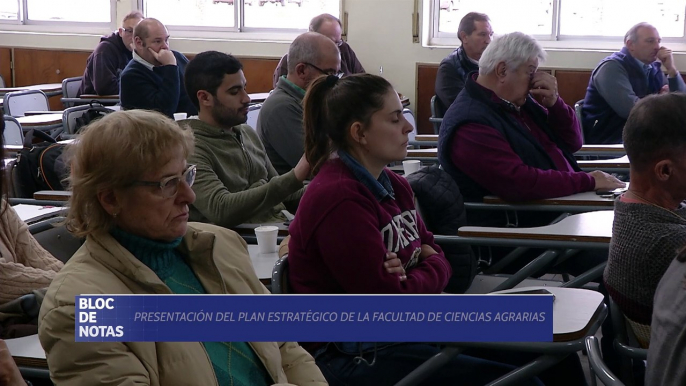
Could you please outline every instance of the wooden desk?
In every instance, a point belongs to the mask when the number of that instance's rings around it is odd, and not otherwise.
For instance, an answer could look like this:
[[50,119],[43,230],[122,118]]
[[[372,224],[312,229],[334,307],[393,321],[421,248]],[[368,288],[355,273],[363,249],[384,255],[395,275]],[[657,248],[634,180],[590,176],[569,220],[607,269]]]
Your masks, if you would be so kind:
[[573,288],[567,288],[547,286],[536,286],[532,287],[523,287],[507,290],[495,292],[494,294],[500,294],[525,291],[529,289],[544,289],[552,293],[555,297],[553,304],[553,338],[555,342],[571,341],[584,337],[589,328],[594,315],[603,302],[603,295],[596,291]]
[[16,117],[17,121],[22,125],[22,129],[37,127],[58,126],[62,125],[62,113],[50,113],[46,114],[33,115],[21,117]]
[[437,152],[437,148],[428,148],[426,149],[408,149],[407,152],[407,157],[410,158],[412,157],[417,158],[437,158],[438,156]]
[[549,211],[553,211],[579,213],[597,210],[613,210],[615,199],[598,195],[594,190],[590,192],[584,192],[562,197],[553,198],[512,203],[507,202],[496,196],[486,196],[483,200],[484,206],[477,203],[465,203],[465,207],[469,209],[489,209],[512,210]]
[[583,145],[580,150],[575,153],[575,155],[588,155],[611,156],[621,156],[626,154],[623,144],[592,145]]
[[[109,103],[114,104],[120,103],[119,95],[107,95],[85,94],[81,94],[78,99],[82,101],[76,103],[82,104],[86,104],[92,101],[96,101],[105,104]],[[67,100],[71,102],[71,99]]]
[[[511,228],[466,226],[458,229],[458,237],[472,238],[475,242],[483,245],[504,244],[512,246],[520,246],[519,242],[524,242],[530,246],[545,248],[574,248],[574,243],[597,243],[596,247],[609,247],[610,240],[612,235],[612,228],[614,217],[614,211],[596,211],[572,215],[554,224],[531,228]],[[500,240],[506,240],[509,242],[502,243],[496,242]]]
[[25,337],[10,339],[5,340],[5,341],[12,356],[16,361],[18,366],[28,366],[46,369],[48,368],[45,352],[39,342],[38,335],[31,335]]
[[43,190],[39,191],[33,193],[33,198],[37,200],[62,201],[68,201],[71,196],[71,191],[61,191],[47,190]]
[[438,141],[438,135],[434,134],[419,134],[415,136],[415,141],[420,142],[425,142]]
[[13,145],[5,144],[4,147],[5,152],[9,154],[12,154],[17,153],[23,149],[23,146],[21,145]]
[[581,169],[587,171],[598,170],[602,170],[608,172],[613,172],[628,173],[630,166],[628,156],[625,156],[618,158],[603,160],[592,160],[588,161],[582,160],[578,161],[578,164]]
[[40,90],[44,92],[48,97],[62,94],[62,83],[51,83],[49,84],[41,84],[25,86],[18,87],[0,88],[0,94],[5,94],[11,92],[29,90]]
[[271,94],[267,92],[268,93],[250,93],[249,96],[251,100],[251,103],[261,103],[265,101],[268,97]]
[[230,229],[241,235],[255,237],[255,233],[254,229],[260,226],[276,226],[279,228],[278,233],[278,237],[283,237],[288,236],[288,226],[283,223],[271,223],[257,224],[245,223],[233,227]]

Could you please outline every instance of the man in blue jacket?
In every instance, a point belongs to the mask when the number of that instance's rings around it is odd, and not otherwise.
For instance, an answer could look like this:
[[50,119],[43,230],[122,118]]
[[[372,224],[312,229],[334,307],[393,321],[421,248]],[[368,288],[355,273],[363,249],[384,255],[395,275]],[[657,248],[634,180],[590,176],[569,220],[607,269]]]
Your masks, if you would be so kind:
[[493,33],[488,16],[482,13],[470,12],[461,19],[458,29],[458,37],[461,42],[461,46],[455,50],[440,63],[435,84],[435,93],[437,97],[437,109],[438,116],[442,117],[460,92],[464,87],[466,76],[469,72],[479,70],[479,60],[483,52],[490,43]]
[[[622,142],[622,133],[624,125],[634,104],[647,95],[677,91],[686,92],[686,85],[675,66],[671,50],[661,45],[661,38],[656,28],[647,23],[640,23],[633,26],[625,36],[625,48],[603,59],[592,73],[582,108],[582,125],[586,143],[595,144],[616,144]],[[662,66],[667,73],[667,78],[663,73]]]
[[165,26],[155,18],[147,18],[140,22],[134,29],[134,47],[133,58],[122,72],[120,86],[120,99],[123,109],[145,109],[158,111],[170,117],[176,112],[185,112],[189,116],[198,114],[197,109],[190,100],[185,89],[183,76],[188,60],[184,55],[176,51],[170,50],[168,42],[170,36]]

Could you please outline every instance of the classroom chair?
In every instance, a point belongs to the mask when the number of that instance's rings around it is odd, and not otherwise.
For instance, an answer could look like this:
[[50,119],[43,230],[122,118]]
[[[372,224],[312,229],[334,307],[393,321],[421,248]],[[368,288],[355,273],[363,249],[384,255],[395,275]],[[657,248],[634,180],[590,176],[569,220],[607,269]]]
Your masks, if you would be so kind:
[[627,319],[617,304],[610,298],[610,315],[614,332],[614,337],[613,346],[615,350],[619,355],[620,359],[620,379],[627,385],[634,385],[633,361],[643,361],[647,359],[647,349],[640,347],[639,340],[633,330]]
[[272,294],[287,294],[292,293],[289,283],[288,276],[288,261],[287,259],[288,255],[286,254],[277,261],[274,266],[272,273],[271,290]]
[[85,240],[80,238],[74,237],[66,228],[64,224],[65,217],[53,217],[29,226],[29,231],[39,243],[44,248],[56,258],[65,264],[81,246]]
[[603,361],[598,339],[596,336],[588,336],[585,340],[585,346],[588,358],[589,366],[591,370],[591,386],[597,386],[596,376],[604,386],[625,386],[609,369]]
[[4,118],[5,128],[3,133],[4,143],[6,145],[23,145],[24,140],[24,136],[21,125],[15,118],[4,114],[3,120]]
[[252,129],[256,130],[257,128],[257,122],[260,110],[261,110],[262,104],[260,103],[261,104],[256,104],[249,106],[248,111],[247,120],[246,124],[250,126]]
[[82,85],[83,77],[75,77],[65,78],[62,82],[62,96],[61,100],[65,108],[73,107],[77,101],[79,91]]
[[61,137],[64,139],[66,139],[74,137],[76,133],[76,119],[80,117],[92,107],[88,104],[82,105],[69,107],[64,110],[62,117],[64,131]]
[[26,111],[50,111],[50,108],[48,98],[44,92],[40,90],[22,90],[5,94],[3,104],[5,115],[9,115],[15,117],[23,117]]
[[444,112],[439,112],[437,106],[437,96],[435,95],[431,97],[430,106],[431,116],[429,120],[432,124],[434,130],[434,134],[439,134],[440,128],[443,118]]
[[581,139],[582,139],[582,143],[585,143],[584,132],[584,130],[582,122],[582,110],[584,99],[577,101],[574,106],[575,111],[578,122],[579,122]]

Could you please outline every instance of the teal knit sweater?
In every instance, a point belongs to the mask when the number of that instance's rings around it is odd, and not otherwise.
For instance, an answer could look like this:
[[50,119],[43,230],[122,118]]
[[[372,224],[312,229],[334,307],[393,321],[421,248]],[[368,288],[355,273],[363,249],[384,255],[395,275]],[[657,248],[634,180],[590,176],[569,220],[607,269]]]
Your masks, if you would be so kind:
[[[133,235],[118,229],[113,229],[112,235],[117,241],[143,263],[156,273],[159,278],[176,294],[206,294],[206,291],[190,267],[176,248],[181,242],[181,237],[171,242],[159,242]],[[230,385],[239,386],[268,385],[273,383],[263,364],[250,346],[244,342],[202,342],[212,363],[216,377],[220,386]]]

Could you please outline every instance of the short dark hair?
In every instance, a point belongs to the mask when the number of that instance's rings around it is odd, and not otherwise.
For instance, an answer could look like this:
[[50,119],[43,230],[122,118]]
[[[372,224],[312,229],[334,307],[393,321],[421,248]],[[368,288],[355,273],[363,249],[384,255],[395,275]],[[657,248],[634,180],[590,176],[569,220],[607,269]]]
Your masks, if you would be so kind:
[[126,14],[122,20],[122,24],[127,21],[131,19],[143,19],[145,18],[143,14],[139,11],[135,10],[137,11],[132,11],[127,14],[127,16]]
[[457,33],[458,38],[462,41],[462,39],[460,36],[460,32],[464,32],[468,35],[471,35],[474,31],[476,29],[475,24],[476,21],[485,22],[490,22],[489,18],[486,14],[474,12],[469,12],[460,21]]
[[331,22],[335,21],[342,27],[341,21],[334,16],[330,14],[325,13],[314,17],[310,22],[309,31],[314,32],[318,32],[322,24],[327,21],[331,21]]
[[217,89],[223,81],[225,75],[235,74],[243,68],[241,62],[232,55],[216,51],[205,51],[197,55],[190,61],[186,67],[184,78],[185,86],[188,95],[192,102],[199,111],[200,108],[197,96],[197,91],[204,90],[215,96]]
[[624,127],[623,136],[623,142],[632,170],[644,170],[660,160],[667,159],[673,159],[678,155],[683,154],[686,147],[686,94],[678,93],[670,93],[660,95],[656,94],[648,96],[639,101],[633,108]]

